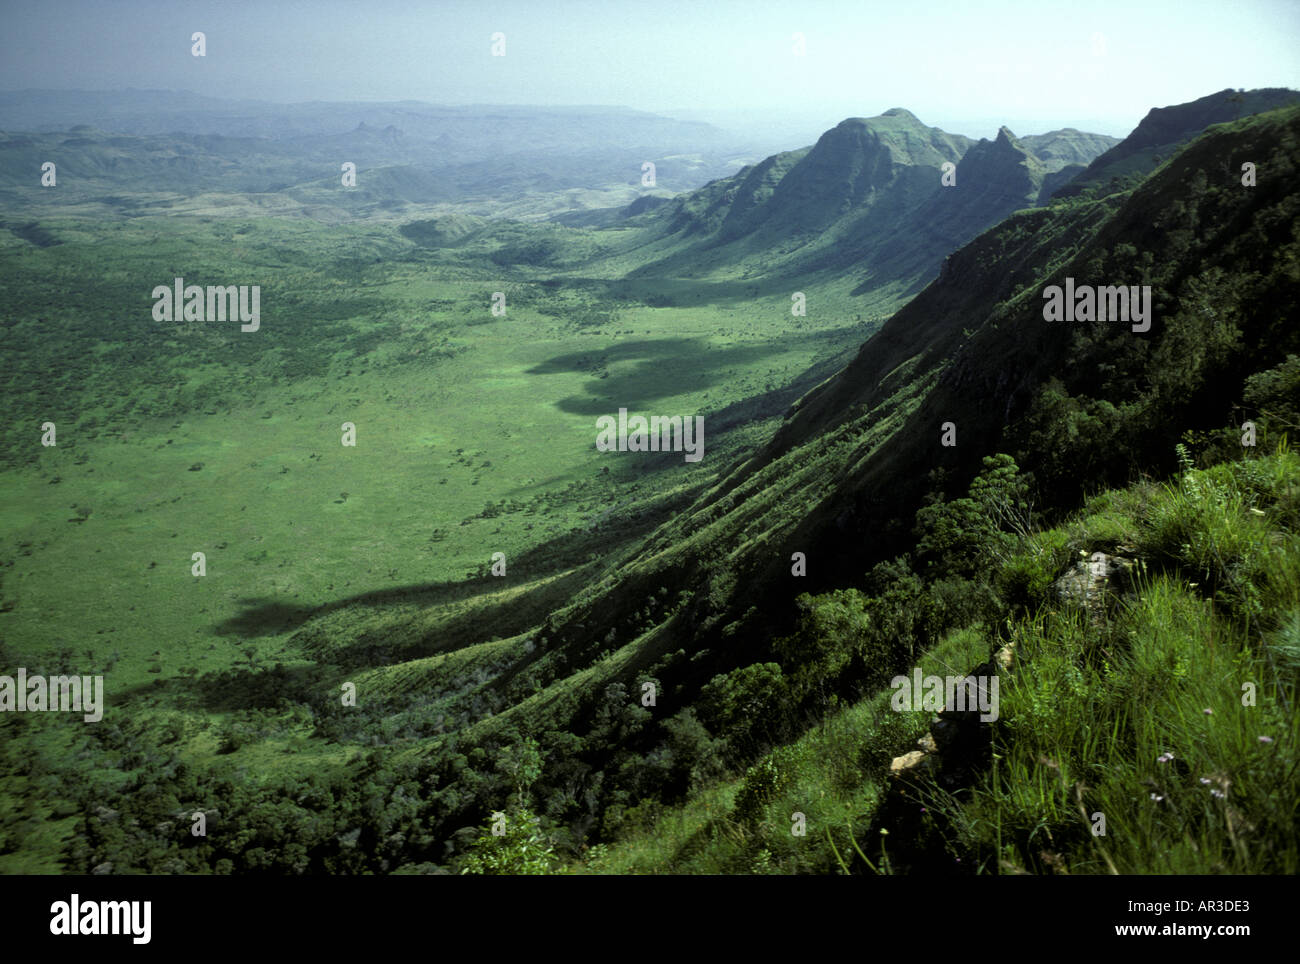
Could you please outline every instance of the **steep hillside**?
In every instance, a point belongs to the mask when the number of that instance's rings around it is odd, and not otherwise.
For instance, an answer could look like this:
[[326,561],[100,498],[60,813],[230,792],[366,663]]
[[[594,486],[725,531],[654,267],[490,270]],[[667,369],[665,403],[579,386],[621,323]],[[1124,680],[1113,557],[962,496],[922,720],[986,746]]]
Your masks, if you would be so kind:
[[[856,869],[892,872],[875,833],[892,832],[893,869],[961,873],[961,859],[979,856],[983,870],[1075,870],[1293,872],[1298,850],[1285,805],[1294,784],[1276,791],[1262,770],[1261,743],[1293,732],[1295,575],[1295,464],[1283,434],[1297,425],[1300,247],[1293,229],[1300,206],[1294,179],[1300,108],[1290,108],[1208,131],[1131,193],[1018,214],[950,257],[940,278],[881,330],[846,369],[804,398],[767,449],[682,520],[651,540],[664,574],[686,570],[709,585],[708,599],[688,613],[696,652],[673,698],[697,705],[713,737],[752,751],[783,742],[810,717],[823,725],[681,811],[637,815],[628,849],[595,858],[594,869],[754,871],[753,859],[786,870]],[[1157,686],[1178,709],[1122,723],[1121,697],[1111,696],[1118,736],[1109,746],[1082,748],[1084,720],[1063,703],[1054,729],[1043,718],[1047,689],[1063,685],[1060,646],[1089,661],[1087,637],[1036,612],[1075,557],[1100,548],[1153,567],[1150,595],[1128,597],[1129,616],[1105,617],[1107,640],[1140,639],[1133,656],[1111,656],[1128,682],[1085,685],[1142,687],[1171,640],[1218,639],[1214,659],[1250,659],[1275,696],[1243,740],[1231,720],[1212,739],[1218,750],[1196,756],[1202,794],[1238,783],[1258,838],[1245,849],[1212,813],[1197,846],[1176,844],[1188,818],[1169,812],[1132,813],[1150,833],[1100,850],[1079,820],[1070,779],[1100,755],[1109,759],[1106,813],[1133,811],[1131,785],[1150,784],[1155,803],[1171,792],[1156,753],[1204,737],[1175,733],[1177,713],[1228,713],[1234,704],[1208,667],[1189,690]],[[987,784],[988,806],[1001,807],[1006,837],[997,845],[980,832],[976,808],[940,799],[935,788],[887,798],[883,770],[923,732],[924,718],[888,714],[883,680],[920,662],[930,672],[965,672],[1016,641],[1030,662],[1013,705],[1043,739],[1026,741],[1019,730],[998,730],[999,751],[1019,769]],[[1042,292],[1065,280],[1151,285],[1154,317],[1148,332],[1126,324],[1045,322]],[[1170,495],[1109,494],[1094,501],[1082,528],[1031,536],[1031,518],[1050,518],[1100,488],[1171,471],[1180,444],[1187,476]],[[1241,456],[1244,419],[1252,419],[1260,452],[1280,451],[1277,462],[1200,476],[1190,466]],[[948,788],[979,780],[977,742],[943,764]],[[781,824],[796,809],[841,843],[800,845]],[[1045,759],[1065,781],[1034,810],[1021,797]],[[1251,157],[1275,175],[1253,188],[1243,186],[1223,159]],[[1059,854],[1035,845],[1035,819],[1057,828]],[[923,761],[948,739],[937,729],[914,757]],[[806,554],[808,577],[791,576],[793,552]],[[870,851],[854,858],[844,827]],[[1216,599],[1221,618],[1206,610],[1200,594]],[[843,698],[863,700],[842,715],[835,708]],[[997,631],[1016,612],[1028,622]],[[950,421],[957,445],[941,444]]]
[[[937,470],[963,485],[984,455],[1016,441],[1015,451],[1034,465],[1045,504],[1070,504],[1090,486],[1123,482],[1137,470],[1171,470],[1173,446],[1184,429],[1223,425],[1251,367],[1280,361],[1295,345],[1294,238],[1287,226],[1297,203],[1287,153],[1296,140],[1298,111],[1293,108],[1206,134],[1133,193],[1017,214],[948,259],[939,280],[895,316],[842,373],[805,397],[766,452],[741,477],[794,456],[801,465],[829,437],[862,435],[909,395],[919,407],[901,423],[887,450],[837,462],[853,469],[839,483],[837,496],[802,527],[833,526],[839,547],[828,571],[901,550],[911,535],[896,520],[909,519],[921,493],[897,486],[896,478],[926,479]],[[1101,284],[1150,284],[1155,317],[1149,332],[1138,334],[1117,323],[1074,324],[1044,322],[1042,291],[1068,276]],[[1224,165],[1224,158],[1259,157],[1276,175],[1250,189]],[[940,424],[953,420],[959,432],[956,448],[940,447]],[[1242,263],[1260,263],[1262,272],[1227,280]]]
[[[850,366],[803,399],[767,450],[646,541],[641,551],[571,606],[552,615],[543,631],[561,663],[536,662],[542,686],[560,666],[582,665],[612,641],[633,640],[589,671],[591,702],[572,719],[581,728],[603,702],[598,693],[617,680],[657,679],[671,706],[692,705],[713,676],[779,658],[778,636],[796,629],[796,594],[842,586],[915,545],[911,521],[930,494],[941,499],[961,494],[986,455],[1009,449],[1035,479],[1034,502],[1042,510],[1077,505],[1083,492],[1173,467],[1174,446],[1186,432],[1232,433],[1248,378],[1272,368],[1300,349],[1296,323],[1297,241],[1291,230],[1300,200],[1292,178],[1300,112],[1294,108],[1210,131],[1132,194],[1020,213],[951,257],[940,279],[889,322]],[[1152,286],[1154,319],[1149,333],[1113,323],[1063,325],[1042,319],[1042,289],[1067,277]],[[1253,189],[1223,175],[1223,156],[1257,156],[1277,176]],[[691,602],[658,615],[625,616],[663,589],[668,599],[689,590]],[[858,684],[821,673],[824,696]],[[806,554],[807,577],[791,576],[792,553]],[[943,423],[953,422],[957,446],[942,446]],[[1259,274],[1233,276],[1228,268],[1259,263]],[[522,706],[503,716],[521,726],[531,711]],[[787,651],[781,664],[794,673],[804,658]],[[641,736],[647,753],[668,733]]]
[[1209,126],[1280,108],[1300,98],[1296,91],[1280,88],[1235,91],[1230,88],[1185,104],[1152,109],[1129,136],[1092,160],[1087,169],[1067,184],[1057,189],[1057,195],[1064,197],[1129,188],[1182,146]]
[[[756,663],[710,682],[698,705],[713,733],[754,763],[717,781],[705,778],[688,800],[636,814],[610,844],[593,847],[566,868],[577,873],[1056,874],[1295,874],[1300,867],[1300,838],[1293,811],[1300,788],[1295,749],[1300,727],[1294,701],[1300,693],[1300,459],[1284,445],[1262,451],[1238,445],[1207,470],[1194,469],[1186,451],[1175,479],[1098,492],[1056,528],[1036,525],[1015,467],[1005,455],[991,460],[964,498],[927,507],[917,514],[918,556],[936,570],[918,578],[903,565],[882,566],[844,590],[799,598],[800,629],[777,645],[779,662]],[[912,705],[896,684],[916,675],[937,680],[970,674],[985,680],[992,696],[975,712]],[[818,726],[792,727],[784,704],[802,697],[816,709]],[[517,871],[523,849],[488,839],[478,846]],[[826,676],[855,678],[858,692],[816,692]],[[1300,358],[1292,355],[1288,380],[1297,398]]]

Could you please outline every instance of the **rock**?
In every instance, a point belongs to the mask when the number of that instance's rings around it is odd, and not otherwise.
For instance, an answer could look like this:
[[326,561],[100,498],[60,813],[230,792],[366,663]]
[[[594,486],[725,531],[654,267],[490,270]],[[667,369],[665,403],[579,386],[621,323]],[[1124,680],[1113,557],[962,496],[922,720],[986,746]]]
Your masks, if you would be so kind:
[[920,750],[916,750],[899,757],[893,759],[890,766],[890,775],[896,777],[901,776],[920,767],[927,760],[928,754]]
[[1109,588],[1113,590],[1120,588],[1127,578],[1134,565],[1134,560],[1098,551],[1090,554],[1086,561],[1082,559],[1075,565],[1075,572],[1086,577],[1088,591],[1101,591]]
[[[991,749],[991,727],[981,719],[982,711],[976,706],[964,710],[942,711],[931,721],[930,732],[941,761],[940,782],[947,786],[960,785],[972,774],[986,765]],[[969,675],[978,681],[987,700],[991,698],[991,680],[997,676],[998,661],[990,659],[971,671]]]
[[1106,594],[1122,591],[1127,585],[1130,573],[1135,566],[1131,559],[1096,551],[1080,558],[1071,569],[1059,578],[1054,585],[1057,596],[1063,604],[1077,606],[1086,610],[1095,624],[1105,618]]

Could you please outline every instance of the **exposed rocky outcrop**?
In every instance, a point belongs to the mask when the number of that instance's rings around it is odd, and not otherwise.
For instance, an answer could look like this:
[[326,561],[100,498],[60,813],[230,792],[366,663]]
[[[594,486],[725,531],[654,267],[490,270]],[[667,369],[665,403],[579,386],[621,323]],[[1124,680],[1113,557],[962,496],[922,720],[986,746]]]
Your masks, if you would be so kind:
[[1081,551],[1081,556],[1074,566],[1054,582],[1054,590],[1058,599],[1065,605],[1079,607],[1087,612],[1091,623],[1095,626],[1104,622],[1108,608],[1120,594],[1128,588],[1135,565],[1131,558],[1096,551],[1090,554]]

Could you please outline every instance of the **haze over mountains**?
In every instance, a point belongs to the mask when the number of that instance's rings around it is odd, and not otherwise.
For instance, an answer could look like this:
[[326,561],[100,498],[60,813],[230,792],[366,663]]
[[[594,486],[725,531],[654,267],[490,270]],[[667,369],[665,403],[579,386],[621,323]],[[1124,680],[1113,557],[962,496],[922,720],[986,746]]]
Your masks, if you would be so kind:
[[[105,93],[74,91],[0,92],[0,153],[4,174],[0,184],[9,203],[42,198],[20,190],[30,184],[19,174],[34,156],[63,155],[72,178],[59,200],[93,202],[131,191],[254,193],[288,192],[313,217],[367,216],[416,204],[478,200],[481,213],[497,212],[519,194],[575,192],[574,206],[586,206],[607,190],[623,190],[605,203],[636,195],[643,162],[654,161],[663,182],[683,191],[731,171],[762,148],[709,125],[620,108],[444,107],[420,103],[376,104],[317,103],[293,105],[224,101],[183,93],[140,91]],[[368,174],[348,199],[321,189],[338,183],[341,162],[349,161]]]
[[[729,173],[760,147],[754,142],[706,124],[616,108],[445,107],[423,104],[276,104],[222,101],[185,93],[134,91],[116,93],[29,91],[0,93],[0,155],[9,199],[54,200],[20,190],[31,185],[19,174],[34,156],[59,152],[78,182],[56,200],[89,199],[95,186],[114,192],[143,189],[235,193],[294,191],[303,196],[320,196],[309,185],[333,183],[337,159],[344,156],[372,176],[359,182],[360,212],[373,213],[374,203],[432,203],[513,192],[543,193],[621,183],[638,186],[643,162],[654,161],[658,180],[668,192],[680,193]],[[859,203],[854,192],[880,189],[888,173],[839,170],[855,150],[849,128],[818,147],[797,178],[809,183],[784,189],[777,201],[788,205],[799,190],[816,189],[818,177],[849,177],[852,184],[842,202]],[[1090,160],[1117,139],[1067,130],[1028,138],[1029,148],[1041,145],[1049,171]],[[912,114],[901,110],[897,126],[877,117],[871,131],[886,138],[877,147],[896,156],[884,165],[932,166],[939,154],[910,156],[903,139],[930,136]],[[934,133],[947,147],[941,160],[958,160],[972,142],[966,136]],[[727,230],[743,233],[747,223],[733,216]],[[771,156],[757,176],[772,181]],[[819,195],[814,208],[831,202]],[[741,195],[761,188],[750,184]]]
[[[1018,139],[1004,127],[994,140],[973,140],[926,126],[903,107],[841,122],[810,147],[779,153],[730,173],[745,156],[736,138],[708,125],[618,109],[447,108],[412,103],[367,105],[235,103],[167,92],[102,93],[38,91],[0,94],[0,198],[12,208],[50,202],[129,216],[170,211],[189,214],[292,213],[324,221],[371,217],[412,219],[421,213],[471,215],[546,217],[571,227],[612,227],[628,220],[640,233],[629,277],[705,277],[718,271],[769,274],[841,275],[855,264],[872,266],[858,282],[902,296],[933,276],[943,255],[1014,210],[1036,204],[1118,140],[1068,129]],[[50,157],[59,156],[66,189],[51,196],[20,173]],[[358,165],[358,186],[344,193],[337,190],[340,157]],[[638,184],[645,160],[655,164],[655,187]],[[945,163],[955,165],[955,186],[940,185]],[[48,133],[11,133],[27,123]],[[87,119],[113,128],[111,133],[86,124]],[[50,128],[71,122],[72,129],[55,134]]]

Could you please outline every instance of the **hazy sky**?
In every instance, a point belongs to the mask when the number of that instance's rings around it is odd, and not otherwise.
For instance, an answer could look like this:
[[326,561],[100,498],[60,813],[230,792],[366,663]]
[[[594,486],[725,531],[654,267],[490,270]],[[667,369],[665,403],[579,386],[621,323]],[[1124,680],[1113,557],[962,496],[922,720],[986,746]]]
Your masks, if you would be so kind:
[[[0,88],[174,89],[214,96],[271,100],[420,100],[438,103],[609,104],[672,113],[697,112],[735,127],[745,122],[741,110],[770,123],[793,123],[818,133],[846,116],[871,116],[893,106],[907,107],[928,123],[973,136],[991,136],[1000,122],[1025,135],[1067,125],[1122,136],[1152,107],[1184,102],[1227,87],[1300,86],[1300,3],[1295,0],[1168,0],[994,2],[926,0],[819,2],[815,0],[572,0],[366,0],[362,2],[79,0],[24,3],[0,2]],[[191,57],[189,36],[198,29],[207,35],[207,57]],[[491,37],[504,32],[506,56],[491,56]],[[804,54],[795,53],[795,33],[804,35]]]

